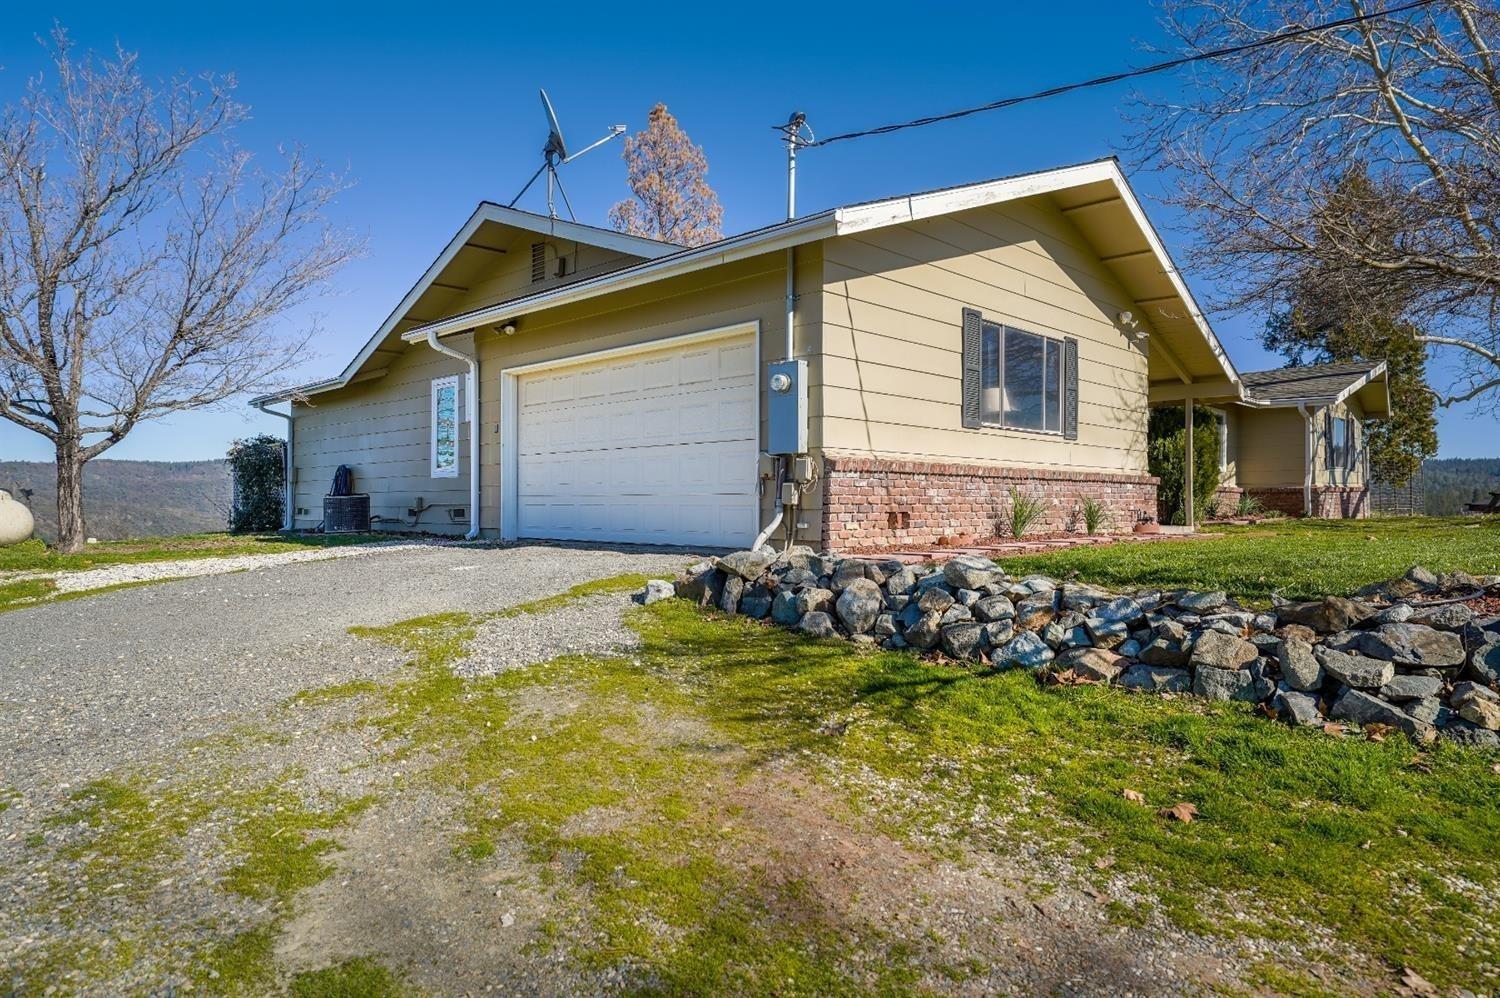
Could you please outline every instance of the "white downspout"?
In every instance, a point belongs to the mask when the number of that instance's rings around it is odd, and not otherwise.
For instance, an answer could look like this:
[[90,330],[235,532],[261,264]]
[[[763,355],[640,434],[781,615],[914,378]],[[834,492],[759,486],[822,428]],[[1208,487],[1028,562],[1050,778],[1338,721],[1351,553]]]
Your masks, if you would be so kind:
[[427,335],[427,344],[438,352],[462,361],[467,365],[469,384],[467,394],[467,406],[470,429],[470,530],[465,536],[465,540],[476,540],[480,535],[480,476],[481,470],[479,408],[480,365],[477,355],[477,333],[475,345],[476,355],[472,357],[442,345],[438,340],[436,330],[430,330]]
[[1315,431],[1314,424],[1316,409],[1310,414],[1305,403],[1298,403],[1297,409],[1304,419],[1305,426],[1304,439],[1304,467],[1303,482],[1304,516],[1312,518],[1312,488],[1315,448]]
[[285,420],[287,424],[286,439],[286,457],[284,463],[284,519],[283,530],[289,532],[294,529],[294,509],[295,505],[294,486],[295,458],[295,418],[293,414],[295,402],[288,398],[289,412],[283,413],[269,409],[267,402],[253,403],[255,407],[265,414],[276,416]]

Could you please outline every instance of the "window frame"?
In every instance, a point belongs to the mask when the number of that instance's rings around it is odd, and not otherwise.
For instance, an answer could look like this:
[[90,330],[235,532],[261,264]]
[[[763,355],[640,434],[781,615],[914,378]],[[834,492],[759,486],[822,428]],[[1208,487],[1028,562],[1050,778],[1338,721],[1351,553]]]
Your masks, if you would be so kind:
[[[1336,416],[1330,413],[1327,446],[1326,466],[1328,471],[1353,471],[1355,459],[1354,436],[1354,419],[1349,416]],[[1341,430],[1343,439],[1341,446],[1336,440]]]
[[[431,380],[430,390],[430,469],[432,478],[455,478],[459,477],[461,426],[463,420],[461,415],[460,378],[457,374]],[[439,400],[443,391],[451,387],[453,395],[453,452],[451,465],[445,467],[439,465]]]
[[[980,425],[985,428],[1058,437],[1066,437],[1068,380],[1065,337],[1049,335],[1002,322],[981,318]],[[1006,335],[1013,332],[1018,335],[1034,337],[1042,342],[1039,390],[1043,398],[1041,427],[1013,425],[1005,422]],[[995,380],[994,387],[999,393],[999,406],[996,412],[997,419],[988,418],[983,399],[984,392],[989,390],[988,369],[983,361],[985,339],[993,328],[997,334],[994,367]],[[1047,407],[1048,355],[1055,350],[1057,369],[1055,397],[1052,401],[1057,428],[1047,429]]]

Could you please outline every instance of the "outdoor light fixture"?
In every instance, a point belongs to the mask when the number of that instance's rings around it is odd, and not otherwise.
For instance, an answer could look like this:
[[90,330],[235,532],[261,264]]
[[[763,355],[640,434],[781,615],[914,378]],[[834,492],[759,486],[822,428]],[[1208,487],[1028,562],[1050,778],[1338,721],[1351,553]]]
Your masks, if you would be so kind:
[[515,334],[516,330],[516,326],[514,322],[507,322],[500,327],[500,332],[506,336],[511,336]]

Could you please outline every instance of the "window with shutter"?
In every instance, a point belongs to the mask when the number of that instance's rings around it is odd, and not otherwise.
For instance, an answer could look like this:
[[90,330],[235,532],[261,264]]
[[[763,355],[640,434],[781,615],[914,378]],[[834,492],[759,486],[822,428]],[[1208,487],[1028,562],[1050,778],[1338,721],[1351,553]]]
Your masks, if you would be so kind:
[[976,309],[963,310],[963,375],[962,394],[963,426],[970,428],[997,427],[1060,435],[1076,440],[1078,429],[1078,360],[1076,339],[1051,337],[1003,324],[985,321]]

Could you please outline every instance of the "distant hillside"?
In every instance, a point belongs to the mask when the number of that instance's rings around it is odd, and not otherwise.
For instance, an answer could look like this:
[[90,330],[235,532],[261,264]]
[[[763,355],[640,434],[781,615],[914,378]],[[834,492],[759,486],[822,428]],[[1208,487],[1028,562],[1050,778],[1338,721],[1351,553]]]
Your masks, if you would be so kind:
[[[85,465],[84,488],[85,517],[89,536],[107,540],[224,530],[231,489],[228,471],[223,461],[170,462],[130,461],[99,459]],[[34,490],[29,505],[38,523],[38,533],[50,541],[56,537],[55,467],[52,463],[0,461],[0,488],[17,494],[21,488]]]
[[1461,512],[1464,504],[1472,502],[1488,502],[1490,490],[1500,490],[1500,458],[1481,458],[1477,459],[1429,459],[1423,463],[1423,476],[1425,484],[1426,512],[1430,515],[1453,515]]

